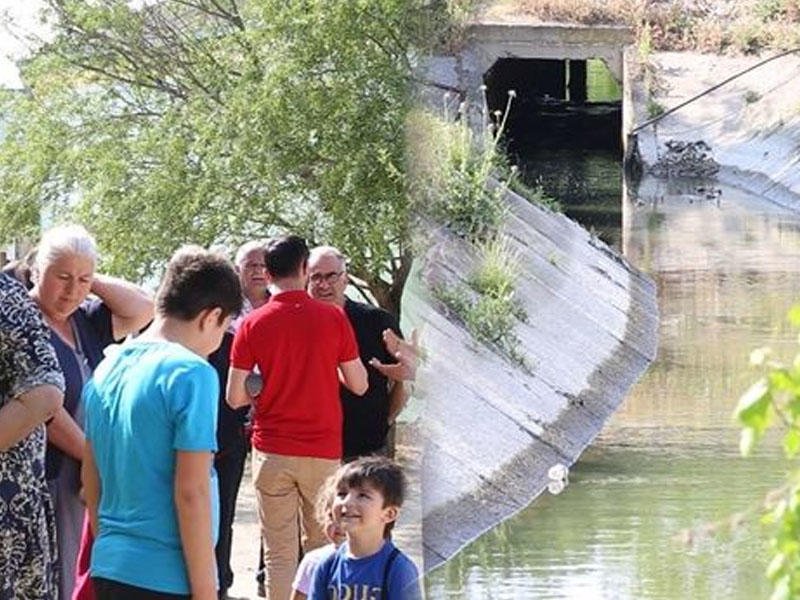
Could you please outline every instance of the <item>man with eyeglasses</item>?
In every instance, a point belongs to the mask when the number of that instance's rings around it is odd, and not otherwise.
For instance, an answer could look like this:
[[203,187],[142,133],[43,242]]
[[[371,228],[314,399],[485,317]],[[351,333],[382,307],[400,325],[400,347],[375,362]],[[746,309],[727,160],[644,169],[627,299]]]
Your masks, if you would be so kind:
[[348,282],[345,257],[336,247],[323,246],[312,249],[309,259],[309,293],[314,298],[343,308],[356,334],[360,357],[364,364],[370,364],[368,371],[368,391],[359,398],[340,385],[340,394],[344,416],[343,431],[343,456],[345,461],[372,454],[391,456],[393,449],[388,442],[390,428],[408,400],[409,395],[403,381],[389,378],[381,367],[385,365],[393,369],[395,358],[386,347],[392,345],[391,340],[383,341],[393,331],[396,337],[401,335],[397,319],[388,312],[378,307],[352,300],[346,297],[345,292]]

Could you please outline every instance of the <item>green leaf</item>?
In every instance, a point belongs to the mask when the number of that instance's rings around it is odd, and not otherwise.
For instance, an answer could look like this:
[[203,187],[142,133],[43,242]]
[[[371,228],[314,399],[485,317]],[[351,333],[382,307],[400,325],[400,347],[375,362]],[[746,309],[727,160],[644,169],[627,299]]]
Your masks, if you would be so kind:
[[769,600],[791,600],[790,579],[789,575],[784,575],[774,583],[773,592]]
[[800,450],[800,430],[792,427],[785,435],[783,441],[784,452],[788,458],[792,458],[796,456]]
[[752,449],[752,445],[759,439],[770,423],[771,417],[771,401],[770,388],[766,379],[761,378],[746,391],[741,397],[734,413],[736,418],[748,429],[753,432],[747,435],[753,438],[748,440],[746,445],[740,444],[740,449],[746,447]]
[[0,243],[28,234],[36,240],[41,223],[65,219],[89,225],[102,251],[102,270],[136,280],[155,277],[180,243],[221,244],[232,250],[243,241],[290,231],[317,243],[333,244],[350,257],[350,272],[363,282],[379,304],[397,315],[411,259],[412,180],[405,135],[416,59],[449,23],[441,3],[398,0],[347,0],[223,3],[213,0],[150,3],[140,11],[119,0],[69,1],[58,4],[52,43],[42,46],[21,66],[26,93],[0,96],[3,129],[0,144]]
[[755,431],[751,427],[746,427],[741,431],[740,438],[739,449],[742,456],[747,456],[751,454],[757,440]]
[[790,323],[795,327],[800,327],[800,304],[792,306],[787,315]]

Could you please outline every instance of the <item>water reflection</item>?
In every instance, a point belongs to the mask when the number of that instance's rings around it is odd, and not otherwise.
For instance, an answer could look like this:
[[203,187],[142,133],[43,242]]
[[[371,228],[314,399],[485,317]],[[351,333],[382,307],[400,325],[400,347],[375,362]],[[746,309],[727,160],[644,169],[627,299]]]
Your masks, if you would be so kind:
[[652,599],[719,598],[750,600],[769,596],[763,574],[768,554],[766,533],[757,522],[757,512],[766,492],[780,481],[786,469],[776,443],[769,443],[755,458],[743,459],[737,455],[738,430],[730,417],[736,399],[754,377],[746,362],[750,349],[767,343],[787,357],[796,349],[796,334],[786,325],[785,312],[800,295],[800,216],[726,186],[718,202],[696,198],[696,181],[673,187],[648,179],[623,205],[625,226],[619,236],[629,259],[656,279],[661,317],[659,354],[655,362],[593,445],[571,472],[569,486],[559,497],[544,497],[510,521],[485,535],[432,575],[427,585],[432,598]]

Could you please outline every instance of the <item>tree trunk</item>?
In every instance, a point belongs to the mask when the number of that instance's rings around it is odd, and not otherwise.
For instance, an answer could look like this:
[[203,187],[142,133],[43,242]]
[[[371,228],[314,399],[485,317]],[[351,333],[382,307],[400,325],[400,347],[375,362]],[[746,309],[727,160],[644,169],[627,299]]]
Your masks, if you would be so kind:
[[389,283],[379,278],[371,278],[366,280],[369,287],[368,289],[375,299],[379,306],[394,315],[399,321],[401,312],[402,295],[410,270],[412,262],[412,257],[410,253],[405,253],[398,260],[392,271],[392,281]]

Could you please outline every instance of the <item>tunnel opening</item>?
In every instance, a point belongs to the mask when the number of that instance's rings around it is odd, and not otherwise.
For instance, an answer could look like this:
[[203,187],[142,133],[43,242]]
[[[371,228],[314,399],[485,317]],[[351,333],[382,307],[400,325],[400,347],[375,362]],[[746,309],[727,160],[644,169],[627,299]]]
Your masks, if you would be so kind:
[[497,60],[484,75],[489,111],[505,111],[509,90],[515,90],[501,142],[511,163],[518,165],[521,182],[531,189],[539,189],[559,202],[566,214],[594,232],[609,245],[619,248],[622,216],[621,208],[623,147],[622,142],[622,90],[602,59],[573,60],[504,58]]

